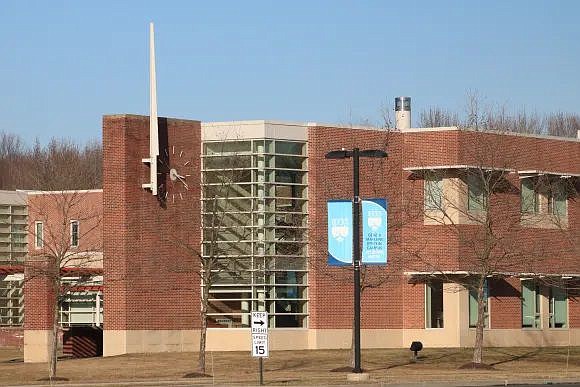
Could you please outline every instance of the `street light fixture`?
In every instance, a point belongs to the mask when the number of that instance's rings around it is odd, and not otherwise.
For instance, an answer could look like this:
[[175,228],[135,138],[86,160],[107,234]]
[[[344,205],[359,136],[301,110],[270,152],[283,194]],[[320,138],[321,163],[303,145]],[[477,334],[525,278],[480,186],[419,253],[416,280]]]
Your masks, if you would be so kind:
[[380,150],[360,150],[355,147],[352,151],[343,149],[328,152],[325,156],[326,159],[340,159],[353,158],[353,245],[354,307],[354,340],[355,362],[353,373],[362,373],[361,364],[360,331],[360,266],[361,262],[360,255],[360,208],[359,185],[359,157],[378,158],[384,158],[388,156],[387,152]]

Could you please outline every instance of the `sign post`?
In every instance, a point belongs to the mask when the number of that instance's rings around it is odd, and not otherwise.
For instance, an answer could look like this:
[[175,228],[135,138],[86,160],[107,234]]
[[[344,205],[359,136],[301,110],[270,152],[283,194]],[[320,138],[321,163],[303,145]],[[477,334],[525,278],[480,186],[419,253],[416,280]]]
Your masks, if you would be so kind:
[[259,369],[260,385],[263,385],[263,357],[269,357],[268,316],[268,312],[251,311],[251,326],[252,348],[252,357],[259,357]]
[[[360,208],[361,200],[359,194],[359,180],[360,176],[359,165],[360,157],[380,158],[384,158],[388,156],[386,152],[374,149],[366,150],[361,150],[357,148],[350,150],[343,149],[328,152],[325,156],[326,159],[340,159],[353,158],[353,189],[352,212],[352,259],[354,283],[354,315],[353,328],[354,362],[353,373],[362,375],[361,360],[360,335],[360,301],[361,291],[360,286],[361,282],[360,275],[361,260],[360,239]],[[337,239],[337,236],[349,235],[340,229],[341,223],[347,223],[346,217],[342,216],[342,220],[338,222],[336,212],[333,216],[329,205],[329,252],[332,254],[331,236]],[[380,254],[375,251],[383,249],[379,241],[381,232],[375,233],[374,229],[372,235],[370,236],[369,245],[373,255],[380,256]],[[377,211],[369,214],[367,217],[370,222],[369,226],[378,230],[381,226],[378,220],[382,223],[382,214]],[[331,226],[335,228],[335,235],[332,234]],[[386,241],[384,249],[386,253]],[[328,262],[332,264],[332,259]]]

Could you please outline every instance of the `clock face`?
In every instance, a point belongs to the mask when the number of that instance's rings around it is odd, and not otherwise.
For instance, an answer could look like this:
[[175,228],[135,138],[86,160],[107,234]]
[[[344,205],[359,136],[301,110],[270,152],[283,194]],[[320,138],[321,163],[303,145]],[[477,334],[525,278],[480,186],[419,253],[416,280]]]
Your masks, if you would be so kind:
[[174,145],[161,150],[159,158],[159,165],[158,169],[159,181],[159,197],[167,203],[174,203],[185,199],[187,191],[189,190],[191,181],[191,159],[183,149],[176,148]]

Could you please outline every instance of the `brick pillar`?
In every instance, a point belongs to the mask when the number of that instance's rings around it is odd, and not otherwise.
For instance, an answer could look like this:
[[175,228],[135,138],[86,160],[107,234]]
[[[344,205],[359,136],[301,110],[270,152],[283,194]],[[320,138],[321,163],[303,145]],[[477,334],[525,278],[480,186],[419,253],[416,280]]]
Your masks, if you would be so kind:
[[580,328],[580,295],[578,291],[570,291],[568,305],[568,309],[569,328],[574,329]]
[[52,315],[55,302],[55,295],[52,289],[50,277],[46,275],[47,262],[43,261],[29,261],[25,269],[24,296],[24,362],[48,362],[48,350],[52,329]]
[[[147,352],[193,350],[197,348],[200,323],[200,297],[199,262],[196,257],[179,247],[175,240],[186,241],[188,245],[201,248],[200,182],[201,126],[199,121],[180,120],[159,118],[160,152],[179,165],[179,173],[186,175],[189,189],[176,197],[168,196],[167,201],[153,195],[141,185],[149,182],[149,165],[141,161],[149,155],[149,118],[145,116],[117,115],[103,118],[103,242],[104,264],[104,356],[135,352]],[[167,176],[159,175],[160,182],[170,183]]]
[[521,300],[521,281],[517,278],[505,278],[507,279],[490,280],[490,309],[491,325],[492,329],[521,329],[522,325]]

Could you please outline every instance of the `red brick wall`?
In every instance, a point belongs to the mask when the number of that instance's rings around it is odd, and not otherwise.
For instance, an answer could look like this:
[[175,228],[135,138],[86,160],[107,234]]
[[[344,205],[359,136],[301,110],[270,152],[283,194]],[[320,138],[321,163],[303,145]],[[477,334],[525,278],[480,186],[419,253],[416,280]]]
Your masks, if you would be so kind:
[[506,279],[493,279],[489,280],[490,303],[490,324],[492,329],[518,329],[522,327],[521,298],[521,281],[516,278],[508,278]]
[[[310,328],[349,328],[352,323],[352,278],[350,269],[328,267],[326,263],[327,251],[326,202],[330,199],[347,199],[352,197],[352,160],[325,160],[324,156],[329,150],[360,148],[386,149],[390,154],[387,160],[361,160],[361,197],[386,197],[389,202],[389,267],[376,269],[383,280],[381,286],[362,293],[363,328],[424,327],[424,286],[407,284],[404,271],[474,270],[474,250],[481,248],[481,243],[473,241],[482,236],[477,226],[462,225],[458,226],[424,225],[423,208],[423,181],[421,177],[401,169],[413,166],[466,165],[508,167],[518,170],[538,169],[547,171],[580,173],[580,144],[576,142],[520,136],[506,136],[460,131],[384,132],[322,127],[311,127],[309,131],[309,252],[310,259],[309,288]],[[520,227],[520,182],[517,174],[508,174],[505,190],[495,197],[490,207],[495,226],[503,238],[501,248],[495,249],[497,269],[508,272],[579,272],[580,266],[576,253],[571,248],[570,242],[580,240],[580,202],[569,200],[569,227],[567,231]],[[492,291],[491,311],[493,328],[521,328],[520,284],[518,279],[509,279],[503,284],[500,280]],[[507,252],[509,258],[505,259],[502,254]]]
[[362,328],[398,328],[402,327],[400,271],[396,269],[401,262],[397,260],[401,237],[400,228],[395,226],[400,223],[401,169],[401,134],[394,132],[382,132],[354,129],[353,130],[321,127],[309,128],[308,139],[309,173],[309,257],[310,261],[309,284],[309,300],[310,328],[348,328],[352,326],[353,306],[353,288],[352,273],[350,268],[327,267],[327,215],[326,204],[329,199],[352,199],[352,160],[325,160],[324,156],[329,151],[343,148],[352,149],[357,146],[361,149],[389,149],[389,159],[360,159],[360,194],[362,198],[387,198],[389,202],[389,238],[391,242],[389,250],[389,267],[369,267],[362,282],[378,286],[364,290],[361,300]]
[[13,328],[0,328],[0,347],[23,347],[23,328],[19,327],[15,327]]
[[47,261],[40,259],[36,261],[29,260],[25,268],[25,279],[23,291],[24,293],[24,329],[51,329],[52,325],[52,318],[55,305],[55,293],[53,289],[52,279],[55,278],[51,271]]
[[403,163],[405,167],[448,165],[455,165],[460,164],[459,159],[459,137],[460,133],[457,131],[418,131],[414,132],[406,132],[403,136],[404,149],[403,156]]
[[[501,135],[488,133],[452,130],[454,131],[419,131],[404,134],[404,167],[459,165],[487,166],[512,169],[516,171],[527,170],[580,173],[580,143],[576,142],[514,135]],[[550,273],[575,272],[579,271],[578,248],[572,246],[580,237],[580,200],[569,200],[568,213],[569,226],[567,230],[522,227],[520,223],[520,181],[517,173],[506,174],[507,183],[502,191],[494,195],[489,209],[492,213],[494,234],[501,235],[492,253],[498,258],[493,261],[496,270],[508,272],[539,272]],[[412,267],[427,263],[438,269],[473,271],[477,265],[474,251],[480,251],[485,237],[481,227],[462,225],[458,226],[424,226],[422,216],[404,223],[403,232],[406,250],[413,253],[418,259],[410,259]],[[420,212],[423,202],[423,179],[419,176],[408,173],[408,179],[403,180],[403,201],[409,202],[411,207]]]
[[173,146],[178,154],[183,150],[190,163],[177,172],[191,174],[188,178],[189,188],[177,202],[159,200],[141,185],[149,181],[149,166],[141,161],[149,155],[149,118],[144,116],[120,115],[103,117],[104,184],[103,188],[104,210],[104,294],[105,304],[104,327],[108,330],[157,329],[191,329],[199,327],[200,295],[199,264],[196,258],[178,247],[178,243],[186,243],[200,251],[200,181],[201,128],[199,121],[176,120],[159,118],[161,152],[165,152],[166,144],[173,162],[180,161],[173,155]]
[[569,294],[569,301],[568,306],[569,310],[568,313],[569,323],[571,328],[580,328],[580,292],[574,291]]
[[404,327],[408,329],[420,329],[425,328],[425,283],[407,283],[406,281],[402,281],[401,285],[403,288],[403,306],[402,310]]
[[[47,253],[53,255],[55,251],[62,256],[67,253],[95,251],[102,252],[102,218],[103,195],[101,190],[92,190],[90,191],[48,191],[28,194],[28,216],[29,238],[28,243],[30,256],[43,255]],[[44,249],[35,249],[35,221],[43,221],[44,235]],[[79,247],[71,246],[71,228],[70,223],[74,220],[79,221]]]

